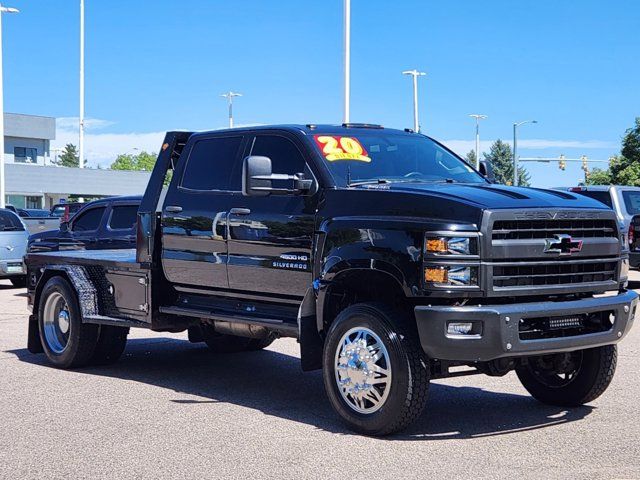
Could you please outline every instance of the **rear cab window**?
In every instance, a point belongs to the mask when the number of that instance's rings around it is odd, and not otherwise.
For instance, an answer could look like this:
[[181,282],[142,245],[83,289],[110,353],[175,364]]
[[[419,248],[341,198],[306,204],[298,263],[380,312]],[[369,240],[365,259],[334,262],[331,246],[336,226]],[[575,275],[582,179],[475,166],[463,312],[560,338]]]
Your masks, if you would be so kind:
[[97,230],[99,228],[102,217],[106,208],[104,207],[98,207],[96,208],[92,208],[84,212],[80,213],[73,223],[72,230],[76,232],[93,231]]
[[623,198],[627,212],[631,215],[635,215],[640,214],[640,191],[627,190],[623,190],[622,193]]
[[108,224],[109,229],[114,230],[129,230],[135,227],[137,219],[138,205],[115,205],[112,209]]
[[604,204],[613,209],[613,204],[610,192],[608,190],[604,191],[589,190],[577,191],[573,193],[578,193],[582,195],[596,200]]
[[18,216],[8,211],[0,211],[0,232],[5,231],[24,231],[24,227]]

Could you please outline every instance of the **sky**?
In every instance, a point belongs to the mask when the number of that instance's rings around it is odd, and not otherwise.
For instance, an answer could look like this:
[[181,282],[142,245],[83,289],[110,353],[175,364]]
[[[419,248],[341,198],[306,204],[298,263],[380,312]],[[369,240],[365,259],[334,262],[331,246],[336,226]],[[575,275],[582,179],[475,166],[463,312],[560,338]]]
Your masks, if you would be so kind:
[[[489,115],[481,124],[482,151],[498,138],[511,143],[513,122],[534,119],[540,123],[520,126],[518,140],[520,156],[607,159],[619,151],[621,138],[640,113],[640,3],[636,0],[582,1],[523,0],[394,0],[352,0],[351,120],[401,128],[413,126],[411,79],[400,72],[416,68],[428,74],[420,79],[420,121],[423,131],[463,155],[474,148],[475,125],[469,113]],[[209,130],[227,125],[227,106],[220,94],[231,89],[244,94],[234,102],[235,124],[310,123],[340,123],[342,119],[342,0],[307,1],[213,0],[86,0],[86,154],[90,166],[108,166],[118,154],[158,150],[166,130]],[[58,117],[56,147],[77,142],[79,43],[79,2],[75,0],[6,0],[5,5],[21,9],[19,14],[3,16],[4,78],[5,111]],[[583,175],[579,163],[569,163],[564,173],[554,163],[527,163],[534,186],[576,185]]]

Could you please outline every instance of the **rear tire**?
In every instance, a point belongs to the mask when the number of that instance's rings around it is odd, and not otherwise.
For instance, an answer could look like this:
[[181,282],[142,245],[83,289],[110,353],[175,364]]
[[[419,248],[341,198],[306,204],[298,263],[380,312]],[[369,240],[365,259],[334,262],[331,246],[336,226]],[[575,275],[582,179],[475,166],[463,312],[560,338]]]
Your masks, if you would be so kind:
[[82,323],[81,313],[75,292],[69,283],[63,277],[55,276],[46,283],[41,293],[38,314],[38,322],[40,337],[44,352],[51,363],[60,368],[75,368],[89,364],[98,340],[99,326],[94,324],[88,324]]
[[573,352],[563,355],[553,355],[529,358],[527,365],[516,368],[517,376],[527,391],[536,399],[546,404],[571,407],[583,405],[596,399],[605,391],[611,382],[615,372],[617,360],[617,345],[608,345],[600,347]]
[[341,312],[329,329],[323,350],[323,375],[325,388],[331,405],[351,429],[363,434],[380,436],[390,434],[404,429],[421,415],[426,405],[430,376],[429,361],[413,335],[407,335],[404,315],[383,305],[363,303],[350,306]]
[[129,328],[106,325],[101,325],[97,344],[90,363],[96,365],[108,365],[116,362],[121,356],[125,350]]
[[14,277],[10,279],[11,282],[13,286],[18,288],[22,288],[26,287],[27,283],[27,279],[25,275],[20,277]]

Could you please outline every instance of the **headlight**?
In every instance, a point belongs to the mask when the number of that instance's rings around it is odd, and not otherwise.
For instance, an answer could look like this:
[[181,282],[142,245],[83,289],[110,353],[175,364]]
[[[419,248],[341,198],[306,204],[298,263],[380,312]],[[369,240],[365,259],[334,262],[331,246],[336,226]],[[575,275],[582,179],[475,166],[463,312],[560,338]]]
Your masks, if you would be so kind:
[[434,255],[477,255],[478,251],[477,246],[477,237],[436,237],[428,236],[425,240],[425,250],[427,254]]
[[427,285],[439,287],[454,286],[478,286],[478,268],[474,266],[463,266],[451,265],[449,266],[426,266],[424,272],[424,278]]

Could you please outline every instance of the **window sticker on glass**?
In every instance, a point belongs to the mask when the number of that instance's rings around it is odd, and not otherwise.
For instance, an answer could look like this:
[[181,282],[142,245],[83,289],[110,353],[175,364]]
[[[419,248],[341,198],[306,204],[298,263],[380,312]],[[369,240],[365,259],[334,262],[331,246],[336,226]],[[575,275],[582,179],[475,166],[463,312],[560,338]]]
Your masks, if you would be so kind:
[[368,163],[372,162],[369,156],[367,152],[357,139],[352,137],[319,135],[313,136],[325,159],[330,162],[339,161],[358,161]]

